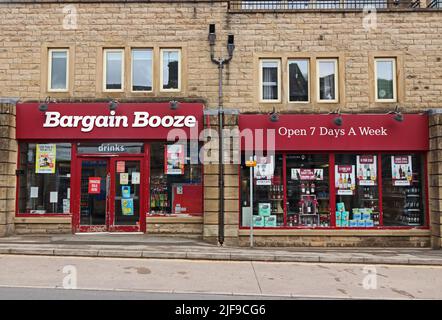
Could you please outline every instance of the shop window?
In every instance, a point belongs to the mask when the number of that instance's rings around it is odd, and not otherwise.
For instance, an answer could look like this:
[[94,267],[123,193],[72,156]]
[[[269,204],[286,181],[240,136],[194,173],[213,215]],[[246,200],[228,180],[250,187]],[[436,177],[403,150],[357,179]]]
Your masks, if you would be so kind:
[[387,154],[382,156],[383,204],[383,224],[386,226],[420,226],[424,225],[424,191],[423,156],[419,154]]
[[376,101],[381,102],[396,102],[396,60],[393,58],[376,58],[375,61],[375,83]]
[[261,102],[280,102],[280,81],[279,83],[280,75],[280,60],[261,59],[260,62],[260,79],[261,83],[260,87],[261,95]]
[[317,85],[319,89],[317,90],[318,94],[318,102],[338,102],[338,63],[337,59],[317,59],[317,72],[318,76],[317,81]]
[[115,91],[119,92],[123,91],[124,67],[124,49],[105,49],[104,52],[103,81],[104,86],[103,91]]
[[45,214],[49,213],[66,214],[70,214],[70,199],[71,161],[71,144],[67,143],[46,144],[20,143],[20,155],[19,172],[18,212],[29,214]]
[[257,165],[254,170],[253,198],[253,221],[250,213],[250,181],[249,168],[244,165],[242,167],[242,226],[249,226],[253,222],[254,227],[277,227],[284,226],[284,192],[283,169],[283,156],[279,154],[264,157],[256,156]]
[[299,59],[297,60],[288,60],[289,88],[289,102],[309,102],[309,59]]
[[194,148],[191,142],[189,145],[166,144],[158,142],[150,144],[150,215],[184,215],[197,216],[202,215],[203,209],[202,167],[198,160],[199,154],[199,147]]
[[48,55],[49,59],[48,64],[49,69],[48,72],[48,91],[53,92],[64,92],[68,90],[68,82],[69,72],[68,68],[69,58],[69,53],[68,49],[49,49],[49,53]]
[[328,154],[286,154],[286,160],[287,208],[287,226],[330,227],[329,184],[329,158]]
[[132,91],[137,92],[147,92],[152,91],[152,71],[153,67],[152,50],[150,49],[132,49],[132,61],[131,59],[132,67]]
[[161,49],[161,91],[180,91],[181,79],[180,81],[181,73],[180,69],[181,67],[181,49]]
[[379,204],[377,156],[372,154],[335,154],[335,179],[336,201],[336,227],[357,227],[361,228],[379,226],[380,222],[380,215]]

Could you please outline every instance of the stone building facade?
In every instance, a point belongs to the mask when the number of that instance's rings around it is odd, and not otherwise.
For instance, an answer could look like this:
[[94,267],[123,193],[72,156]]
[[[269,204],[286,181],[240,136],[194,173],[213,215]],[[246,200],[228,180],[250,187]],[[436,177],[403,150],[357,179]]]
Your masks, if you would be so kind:
[[[325,114],[340,109],[341,114],[387,113],[399,105],[403,114],[428,112],[429,122],[430,150],[428,154],[429,228],[396,230],[316,230],[312,229],[256,230],[255,240],[258,245],[419,246],[440,247],[442,228],[442,143],[442,117],[439,109],[442,104],[442,11],[436,7],[428,8],[429,2],[422,1],[414,7],[380,9],[371,17],[360,9],[345,8],[300,10],[287,8],[255,10],[241,6],[240,1],[81,1],[15,1],[0,3],[0,166],[0,235],[39,233],[68,233],[72,230],[70,217],[24,217],[16,214],[16,194],[17,144],[15,133],[15,102],[42,102],[49,96],[59,102],[100,102],[115,99],[122,102],[154,102],[174,100],[192,102],[203,102],[207,111],[218,107],[218,69],[210,60],[210,47],[207,39],[209,24],[216,24],[216,57],[226,55],[225,42],[229,33],[234,35],[235,49],[232,61],[224,69],[223,94],[224,108],[235,110],[240,114],[254,113],[263,114],[275,111],[281,114]],[[172,93],[155,90],[149,93],[130,92],[128,84],[122,92],[103,92],[102,52],[104,48],[123,48],[128,55],[132,47],[153,48],[155,58],[161,48],[180,48],[182,53],[181,91]],[[320,103],[313,99],[306,103],[291,103],[287,101],[288,84],[282,80],[280,86],[280,101],[269,103],[260,102],[259,59],[276,59],[285,67],[287,60],[298,57],[311,59],[332,58],[339,60],[339,102]],[[173,234],[197,237],[216,242],[218,234],[219,190],[218,165],[204,165],[204,214],[199,217],[148,217],[146,232],[153,234]],[[227,244],[249,245],[248,230],[240,228],[240,210],[239,165],[225,164],[224,171],[225,240]],[[373,57],[395,57],[397,64],[397,102],[377,102],[374,98]],[[48,92],[48,52],[49,48],[69,48],[70,84],[67,92]],[[224,125],[234,128],[238,126],[238,115],[228,115]],[[205,124],[217,129],[218,120],[216,116],[205,117]],[[153,82],[159,82],[160,67],[155,65]],[[281,79],[286,79],[288,70],[281,66]],[[312,85],[311,94],[315,96],[317,88]]]

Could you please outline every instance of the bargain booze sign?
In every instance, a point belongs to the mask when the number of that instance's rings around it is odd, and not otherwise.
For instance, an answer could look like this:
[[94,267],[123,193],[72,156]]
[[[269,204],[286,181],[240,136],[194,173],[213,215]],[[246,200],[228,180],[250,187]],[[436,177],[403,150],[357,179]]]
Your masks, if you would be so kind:
[[203,105],[195,103],[180,103],[177,110],[171,110],[168,103],[120,103],[116,110],[109,110],[107,103],[50,103],[46,112],[40,112],[38,103],[17,104],[17,139],[24,139],[158,139],[166,139],[170,130],[175,129],[181,129],[186,136],[196,133],[194,140],[198,138],[199,131],[203,129]]
[[403,123],[396,121],[391,114],[354,114],[342,115],[343,122],[340,127],[333,122],[336,115],[290,114],[281,114],[277,122],[270,121],[268,115],[240,114],[239,122],[242,150],[268,150],[272,149],[284,151],[340,151],[352,150],[359,151],[425,151],[429,149],[429,137],[428,116],[424,114],[405,114]]

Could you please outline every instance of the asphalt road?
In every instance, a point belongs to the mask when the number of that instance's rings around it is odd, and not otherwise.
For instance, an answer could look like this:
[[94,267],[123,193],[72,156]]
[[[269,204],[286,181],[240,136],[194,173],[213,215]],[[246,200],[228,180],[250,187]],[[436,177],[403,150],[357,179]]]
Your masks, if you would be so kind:
[[[442,267],[434,266],[369,265],[349,264],[297,263],[210,261],[105,258],[0,255],[0,298],[5,299],[159,299],[251,299],[261,298],[306,299],[312,298],[359,299],[442,299]],[[76,288],[76,290],[67,290],[62,288]]]

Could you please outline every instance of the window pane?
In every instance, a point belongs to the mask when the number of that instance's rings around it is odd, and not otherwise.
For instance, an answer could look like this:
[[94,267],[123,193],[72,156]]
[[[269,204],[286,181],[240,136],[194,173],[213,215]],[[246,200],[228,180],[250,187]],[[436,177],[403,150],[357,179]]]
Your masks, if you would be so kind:
[[278,62],[274,61],[262,61],[262,100],[278,100]]
[[162,69],[163,75],[163,89],[179,89],[179,51],[172,51],[164,50],[163,53],[163,71]]
[[329,159],[328,154],[287,154],[286,162],[287,168],[286,182],[287,184],[287,218],[288,226],[302,226],[315,227],[317,226],[326,227],[330,226],[329,193]]
[[19,213],[33,213],[37,214],[52,213],[70,213],[70,194],[71,152],[71,144],[67,143],[47,144],[34,144],[20,143],[20,161],[19,168],[21,171],[19,178]]
[[122,89],[122,52],[106,52],[106,89],[111,90],[117,90]]
[[67,51],[52,51],[51,54],[51,89],[67,89]]
[[424,163],[421,154],[399,154],[393,155],[382,155],[383,202],[383,222],[385,226],[419,226],[424,225],[424,211],[423,201],[424,197],[423,168]]
[[293,60],[289,62],[289,97],[290,101],[309,101],[308,92],[308,81],[309,81],[308,77],[309,61],[307,60]]
[[335,91],[335,78],[336,76],[335,63],[330,61],[319,61],[319,80],[320,100],[336,100]]
[[[283,158],[282,154],[277,154],[273,156],[263,157],[257,157],[257,165],[254,170],[253,203],[253,223],[254,227],[275,227],[284,226],[284,203],[283,169],[282,171]],[[245,160],[243,156],[242,167],[242,182],[241,186],[242,216],[242,226],[250,226],[251,222],[250,207],[250,168],[245,166]]]
[[132,91],[152,91],[152,50],[132,50]]
[[378,180],[377,156],[368,154],[361,155],[349,154],[337,154],[335,157],[335,178],[336,200],[336,227],[371,227],[378,226],[380,216],[379,211]]
[[[198,156],[199,148],[191,148],[191,143],[186,147],[183,146],[184,155],[183,153],[184,162],[182,165],[179,161],[180,155],[175,155],[167,149],[164,143],[157,142],[151,144],[150,173],[150,215],[202,215],[203,205],[202,172],[201,165],[198,161]],[[177,164],[176,169],[173,163]]]
[[378,99],[394,99],[393,78],[393,61],[387,61],[376,61],[377,79],[377,95]]
[[340,1],[338,0],[317,0],[316,7],[318,9],[336,9],[340,8]]

